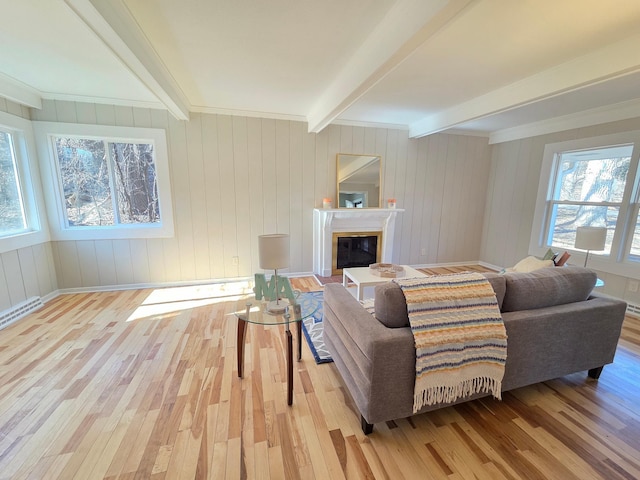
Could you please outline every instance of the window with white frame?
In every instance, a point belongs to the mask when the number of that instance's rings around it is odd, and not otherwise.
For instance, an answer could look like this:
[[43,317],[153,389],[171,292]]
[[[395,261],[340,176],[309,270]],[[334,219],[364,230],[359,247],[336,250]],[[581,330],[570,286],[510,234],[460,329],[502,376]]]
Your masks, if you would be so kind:
[[605,271],[639,277],[640,270],[635,262],[640,260],[640,221],[638,217],[639,190],[638,161],[640,150],[634,147],[640,144],[640,131],[546,145],[529,253],[539,254],[549,247],[557,251],[570,250],[579,255],[574,246],[577,228],[581,226],[606,227],[607,231],[605,250],[598,253],[595,267]]
[[5,113],[0,111],[0,253],[30,246],[48,241],[49,237],[47,227],[43,226],[39,215],[44,209],[40,194],[40,182],[37,166],[35,162],[35,149],[31,124],[28,120]]
[[551,198],[549,200],[548,233],[547,244],[554,247],[569,249],[574,247],[577,226],[607,227],[608,232],[605,253],[610,253],[612,239],[622,203],[628,175],[633,145],[623,145],[577,151],[565,151],[556,155]]
[[65,202],[65,226],[92,227],[108,225],[137,224],[152,224],[161,222],[153,143],[119,143],[80,137],[61,136],[53,136],[58,173]]
[[127,127],[117,127],[35,122],[41,150],[51,160],[47,162],[48,175],[51,179],[51,187],[47,189],[47,197],[56,205],[55,218],[51,218],[54,239],[97,239],[167,237],[173,235],[173,224],[166,144],[164,130]]

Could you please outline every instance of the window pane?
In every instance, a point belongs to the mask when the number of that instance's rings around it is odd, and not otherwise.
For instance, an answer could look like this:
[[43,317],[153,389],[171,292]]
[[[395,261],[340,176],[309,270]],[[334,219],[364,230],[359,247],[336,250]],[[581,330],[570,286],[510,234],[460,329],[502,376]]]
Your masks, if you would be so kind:
[[552,211],[549,238],[549,244],[555,247],[570,249],[574,248],[576,231],[578,226],[606,226],[608,229],[605,249],[604,253],[610,254],[613,235],[619,212],[619,207],[572,205],[560,205],[554,204]]
[[640,215],[636,220],[633,237],[630,251],[630,255],[636,256],[640,256]]
[[0,236],[5,236],[21,232],[26,230],[26,220],[19,188],[17,170],[15,160],[14,149],[11,135],[6,132],[0,132]]
[[149,224],[160,223],[159,203],[153,143],[113,143],[87,138],[67,137],[56,137],[55,141],[68,225],[76,227],[89,227],[128,224]]
[[110,148],[114,163],[115,185],[119,217],[119,223],[125,224],[140,223],[156,223],[160,221],[155,164],[153,160],[153,144],[135,144],[111,143]]
[[627,175],[629,169],[632,146],[624,146],[577,152],[562,153],[559,163],[554,200],[602,202],[613,202],[617,203],[622,201]]
[[55,142],[65,203],[68,226],[97,226],[114,224],[114,214],[109,179],[109,174],[103,141],[77,138],[56,138]]

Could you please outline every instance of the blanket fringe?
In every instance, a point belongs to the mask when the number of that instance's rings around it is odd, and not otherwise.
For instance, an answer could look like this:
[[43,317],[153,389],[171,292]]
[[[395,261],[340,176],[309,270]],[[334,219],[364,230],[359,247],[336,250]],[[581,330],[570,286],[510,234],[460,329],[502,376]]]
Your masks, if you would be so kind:
[[415,394],[414,399],[413,413],[417,413],[422,407],[426,406],[453,402],[460,398],[467,397],[479,393],[489,393],[498,400],[501,400],[501,380],[489,377],[479,377],[466,380],[456,384],[447,386],[440,385],[427,388]]

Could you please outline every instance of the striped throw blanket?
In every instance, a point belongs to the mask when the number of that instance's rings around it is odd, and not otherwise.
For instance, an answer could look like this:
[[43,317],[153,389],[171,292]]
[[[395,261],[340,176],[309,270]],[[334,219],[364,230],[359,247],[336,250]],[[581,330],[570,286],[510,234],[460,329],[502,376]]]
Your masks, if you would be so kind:
[[501,400],[501,387],[507,351],[507,337],[493,289],[485,277],[478,273],[466,272],[457,274],[394,280],[403,290],[407,303],[408,315],[416,346],[416,375],[413,412],[418,412],[423,406],[449,402],[477,393],[489,393]]

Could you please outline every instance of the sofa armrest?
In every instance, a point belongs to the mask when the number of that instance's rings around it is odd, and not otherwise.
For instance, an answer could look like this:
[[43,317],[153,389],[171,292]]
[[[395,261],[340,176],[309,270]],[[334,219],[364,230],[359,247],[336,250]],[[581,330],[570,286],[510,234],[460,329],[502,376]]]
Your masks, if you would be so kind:
[[329,307],[340,320],[345,331],[354,341],[363,355],[374,361],[376,355],[386,354],[386,348],[401,347],[406,340],[408,335],[413,338],[409,328],[389,328],[385,326],[372,315],[340,284],[326,284],[324,298],[325,306]]
[[326,284],[324,295],[324,331],[325,341],[344,380],[362,415],[369,423],[373,423],[412,414],[413,390],[415,379],[415,349],[413,336],[409,327],[401,328],[387,328],[363,308],[361,304],[340,284]]

